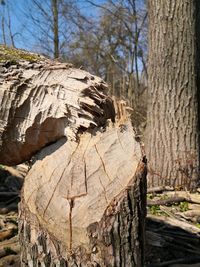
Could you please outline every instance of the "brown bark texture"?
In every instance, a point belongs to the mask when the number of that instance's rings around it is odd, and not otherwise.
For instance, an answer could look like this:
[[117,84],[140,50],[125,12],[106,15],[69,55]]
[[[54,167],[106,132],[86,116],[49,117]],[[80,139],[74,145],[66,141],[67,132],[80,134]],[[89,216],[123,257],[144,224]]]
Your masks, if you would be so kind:
[[147,143],[148,173],[148,185],[153,186],[168,185],[172,186],[192,189],[196,186],[199,180],[199,139],[198,116],[198,97],[199,83],[197,77],[199,70],[199,63],[197,66],[197,35],[199,31],[196,26],[197,20],[196,16],[198,1],[166,0],[161,1],[149,0],[149,39],[148,88],[149,92],[148,103]]
[[31,159],[31,167],[25,179],[21,197],[19,227],[20,242],[22,250],[21,261],[21,267],[42,266],[78,266],[82,267],[91,266],[129,266],[138,267],[143,266],[144,256],[144,230],[146,211],[146,167],[140,145],[135,139],[135,135],[130,120],[129,109],[124,101],[116,101],[107,95],[107,85],[99,78],[79,69],[75,69],[68,64],[53,62],[44,58],[37,58],[31,54],[26,56],[26,60],[1,62],[2,74],[0,78],[1,88],[0,92],[1,108],[1,126],[0,163],[12,165]]

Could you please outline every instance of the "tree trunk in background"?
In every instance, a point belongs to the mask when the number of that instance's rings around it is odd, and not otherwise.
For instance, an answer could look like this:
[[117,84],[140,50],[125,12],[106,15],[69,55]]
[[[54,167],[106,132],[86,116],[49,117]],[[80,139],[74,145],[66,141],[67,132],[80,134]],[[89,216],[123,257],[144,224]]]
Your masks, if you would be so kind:
[[53,35],[54,41],[54,59],[59,58],[59,37],[58,26],[59,28],[58,23],[58,4],[57,0],[51,0],[52,9],[53,17],[53,31],[54,37]]
[[[94,266],[106,267],[113,266],[119,267],[124,266],[142,267],[144,260],[144,232],[146,209],[146,167],[142,154],[140,144],[136,141],[125,102],[121,101],[113,101],[107,94],[108,87],[101,79],[82,70],[73,69],[70,65],[58,63],[30,54],[24,54],[25,60],[17,62],[16,58],[11,61],[1,62],[2,72],[0,79],[0,119],[1,123],[0,134],[1,139],[0,148],[0,163],[13,165],[30,159],[34,156],[32,166],[25,179],[20,208],[19,231],[22,255],[22,267],[57,266],[79,267]],[[12,50],[12,54],[19,53],[19,50]],[[26,58],[33,58],[33,62],[29,62]]]
[[148,105],[147,148],[147,154],[149,162],[149,167],[148,182],[150,186],[164,185],[179,186],[189,188],[195,187],[199,177],[199,140],[198,117],[198,107],[197,92],[199,88],[197,81],[197,73],[200,71],[196,64],[197,55],[196,40],[196,6],[198,1],[166,0],[161,1],[149,0],[149,52],[148,75],[149,101]]
[[5,19],[3,15],[1,22],[2,30],[2,32],[3,44],[6,45],[6,41],[5,30]]
[[[198,108],[198,126],[199,132],[198,131],[199,145],[200,146],[200,70],[199,72],[200,68],[200,34],[200,1],[196,1],[196,23],[195,27],[196,31],[196,40],[197,52],[196,59],[197,77],[197,90]],[[199,149],[199,162],[200,160],[200,148]],[[200,172],[200,163],[199,165],[199,174]]]

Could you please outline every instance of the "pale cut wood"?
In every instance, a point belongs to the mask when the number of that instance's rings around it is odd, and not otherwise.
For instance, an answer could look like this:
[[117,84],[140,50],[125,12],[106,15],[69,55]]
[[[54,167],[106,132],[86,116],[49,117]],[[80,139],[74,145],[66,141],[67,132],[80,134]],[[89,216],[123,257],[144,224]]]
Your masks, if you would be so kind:
[[[44,216],[41,218],[37,213],[30,212],[28,205],[22,199],[19,232],[20,230],[20,241],[22,249],[22,267],[29,266],[34,262],[36,267],[41,265],[50,266],[54,264],[58,264],[58,266],[81,266],[99,266],[103,267],[112,266],[125,266],[142,267],[144,262],[144,244],[145,208],[146,176],[145,165],[141,164],[134,176],[129,185],[122,190],[118,195],[113,197],[112,201],[108,204],[102,203],[101,197],[96,200],[92,200],[91,205],[97,207],[97,212],[92,208],[90,213],[90,205],[82,198],[82,204],[85,214],[82,213],[78,205],[82,205],[78,201],[76,210],[76,202],[70,213],[70,206],[67,210],[64,204],[60,209],[60,204],[53,199],[51,206],[54,206],[55,211],[51,210],[48,213],[49,221],[44,222]],[[62,209],[66,212],[59,223],[53,227],[53,223],[57,216],[56,211],[60,213]],[[93,189],[95,195],[99,188],[95,189],[95,183]],[[81,219],[79,215],[79,210],[84,217]],[[93,204],[99,200],[100,203]],[[58,205],[58,210],[56,204]]]
[[8,64],[2,64],[3,70],[0,93],[1,104],[1,127],[0,162],[12,165],[31,159],[33,164],[25,179],[20,210],[19,236],[22,249],[22,267],[41,266],[65,266],[76,267],[96,266],[105,267],[109,266],[124,267],[130,266],[137,267],[143,266],[144,258],[144,230],[146,210],[146,163],[143,159],[142,150],[139,143],[135,139],[135,135],[130,120],[125,101],[114,101],[107,94],[107,86],[101,79],[81,70],[73,68],[67,64],[57,63],[44,59],[33,63],[20,60],[18,65]]
[[[87,234],[87,227],[91,224],[100,221],[107,206],[109,206],[114,197],[118,195],[131,181],[141,160],[140,144],[135,142],[132,128],[130,124],[124,124],[127,132],[121,132],[120,128],[111,126],[107,128],[106,132],[100,132],[86,133],[82,134],[78,143],[61,140],[53,145],[42,150],[38,157],[38,159],[26,177],[26,181],[24,187],[24,200],[26,204],[31,212],[38,215],[40,223],[43,224],[48,221],[48,230],[58,237],[69,249],[70,245],[70,224],[72,222],[73,234],[72,248],[77,246],[81,243],[88,247],[89,241]],[[72,216],[70,222],[70,211]]]

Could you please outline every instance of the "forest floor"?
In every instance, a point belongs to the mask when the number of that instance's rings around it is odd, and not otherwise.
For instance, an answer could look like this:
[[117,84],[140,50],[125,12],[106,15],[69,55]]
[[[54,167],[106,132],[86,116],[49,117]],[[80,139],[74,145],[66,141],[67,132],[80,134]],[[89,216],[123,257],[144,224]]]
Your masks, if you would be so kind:
[[17,168],[5,167],[0,166],[0,267],[20,267],[20,248],[18,238],[18,204],[20,200],[20,191],[23,184],[24,177],[27,171],[27,165],[19,165]]
[[167,188],[158,188],[153,190],[149,189],[150,193],[147,194],[147,209],[146,232],[146,266],[151,267],[162,267],[166,266],[173,267],[200,267],[200,192],[192,193],[185,191],[177,191]]
[[[146,267],[163,267],[167,266],[172,267],[200,267],[200,192],[192,193],[185,191],[175,191],[170,188],[155,188],[148,190],[147,199],[146,241]],[[20,200],[20,192],[27,169],[26,165],[22,165],[17,168],[0,168],[0,267],[20,267],[20,249],[18,239],[18,204]]]

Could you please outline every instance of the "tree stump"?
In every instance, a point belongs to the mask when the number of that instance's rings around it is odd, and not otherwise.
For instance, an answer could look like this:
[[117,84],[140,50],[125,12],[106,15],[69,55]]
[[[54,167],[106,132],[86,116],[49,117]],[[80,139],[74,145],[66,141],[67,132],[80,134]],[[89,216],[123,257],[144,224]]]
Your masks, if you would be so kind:
[[144,161],[140,144],[136,141],[125,102],[121,101],[115,101],[107,95],[107,85],[99,78],[79,69],[75,69],[67,64],[55,62],[42,58],[32,59],[27,58],[13,61],[9,60],[1,62],[2,74],[0,78],[1,126],[0,162],[9,165],[14,165],[31,159],[32,165],[26,177],[21,196],[19,223],[19,232],[21,248],[21,266],[81,266],[108,266],[143,266],[144,254],[144,230],[146,211],[146,165]]

